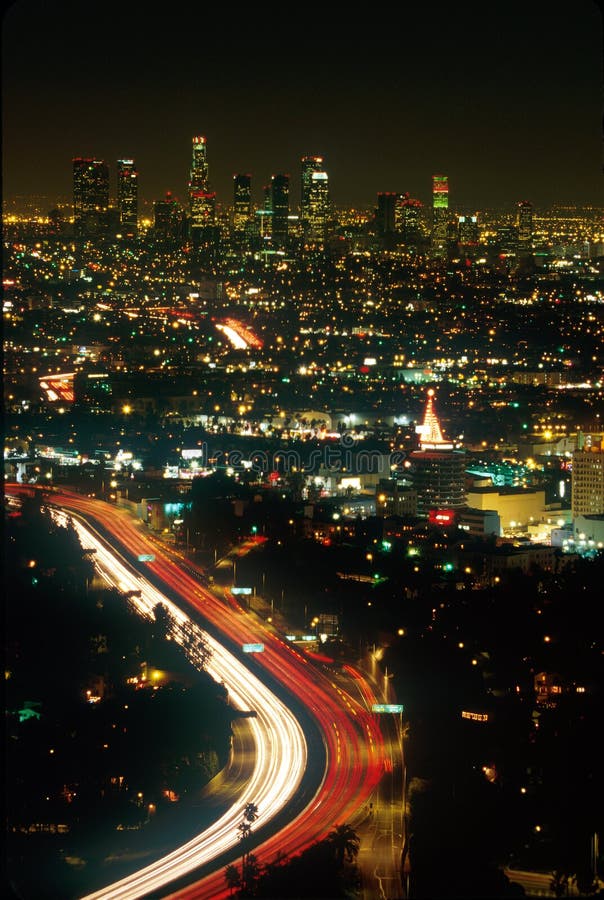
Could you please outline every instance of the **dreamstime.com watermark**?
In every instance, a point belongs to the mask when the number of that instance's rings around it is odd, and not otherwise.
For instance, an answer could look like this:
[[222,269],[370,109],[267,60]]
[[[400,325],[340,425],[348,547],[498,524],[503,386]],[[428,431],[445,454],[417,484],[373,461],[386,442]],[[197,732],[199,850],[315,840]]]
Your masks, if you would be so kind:
[[407,452],[400,450],[387,452],[359,447],[359,442],[352,434],[343,433],[336,442],[326,442],[321,446],[308,448],[306,452],[292,448],[269,451],[256,448],[246,451],[236,449],[228,450],[214,450],[204,441],[196,450],[183,450],[183,458],[194,461],[199,468],[226,467],[236,472],[251,471],[260,475],[275,473],[286,475],[297,473],[304,475],[315,475],[322,471],[333,473],[344,473],[348,476],[356,476],[364,474],[377,474],[388,478],[392,471],[403,465],[407,459]]

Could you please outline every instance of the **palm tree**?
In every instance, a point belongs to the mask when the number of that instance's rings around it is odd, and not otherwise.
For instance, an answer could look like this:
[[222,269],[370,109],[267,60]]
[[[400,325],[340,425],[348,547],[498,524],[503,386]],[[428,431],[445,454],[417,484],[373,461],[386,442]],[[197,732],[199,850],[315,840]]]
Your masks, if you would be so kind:
[[235,890],[241,886],[241,880],[239,871],[235,865],[230,864],[225,869],[225,879],[232,895]]
[[258,867],[255,859],[247,848],[252,832],[251,825],[258,817],[258,809],[255,803],[247,803],[244,808],[243,815],[243,820],[238,824],[237,828],[243,849],[242,857],[241,878],[241,887],[244,893],[249,886],[252,880],[257,877],[258,871]]
[[251,824],[251,823],[255,822],[259,815],[258,811],[258,807],[253,803],[247,803],[244,809],[244,819]]
[[332,847],[337,864],[341,867],[345,860],[352,863],[356,858],[358,854],[360,846],[360,838],[353,827],[348,824],[335,826],[328,836],[327,840]]

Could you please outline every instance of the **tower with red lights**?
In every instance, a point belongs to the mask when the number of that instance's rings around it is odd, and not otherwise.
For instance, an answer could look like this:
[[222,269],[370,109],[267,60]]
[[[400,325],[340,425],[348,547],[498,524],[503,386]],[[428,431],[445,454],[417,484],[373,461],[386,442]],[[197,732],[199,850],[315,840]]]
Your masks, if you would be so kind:
[[205,238],[207,229],[213,227],[215,223],[215,206],[216,194],[210,190],[206,138],[202,136],[195,136],[192,140],[192,161],[188,188],[189,196],[190,231],[192,240],[196,242]]

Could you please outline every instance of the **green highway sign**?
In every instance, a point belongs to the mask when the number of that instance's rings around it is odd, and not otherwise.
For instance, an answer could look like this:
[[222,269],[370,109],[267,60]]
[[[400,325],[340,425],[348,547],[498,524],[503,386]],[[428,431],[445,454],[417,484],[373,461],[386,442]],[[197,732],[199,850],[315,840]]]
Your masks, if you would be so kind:
[[372,704],[372,712],[377,713],[402,713],[404,709],[403,705],[395,704]]
[[138,557],[138,561],[145,562],[151,562],[155,560],[155,556],[152,554],[140,554]]
[[252,587],[232,587],[230,592],[234,595],[250,595],[252,592]]
[[264,652],[264,645],[261,643],[249,643],[247,644],[243,644],[242,647],[243,652],[251,653],[254,652]]

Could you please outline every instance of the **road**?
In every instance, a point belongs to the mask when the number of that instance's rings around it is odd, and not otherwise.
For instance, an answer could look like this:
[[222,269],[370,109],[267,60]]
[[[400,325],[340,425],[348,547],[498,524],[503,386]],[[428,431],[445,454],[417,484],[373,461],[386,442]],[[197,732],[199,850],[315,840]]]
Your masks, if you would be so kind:
[[[245,802],[255,802],[260,812],[253,851],[261,863],[271,861],[279,852],[292,856],[326,835],[337,824],[350,823],[370,802],[380,781],[391,764],[378,719],[369,709],[368,701],[376,698],[360,672],[351,694],[336,683],[329,667],[312,662],[272,629],[242,610],[233,610],[200,583],[199,579],[175,563],[130,515],[112,505],[66,492],[52,494],[53,505],[78,514],[73,523],[88,540],[95,540],[97,563],[122,590],[141,590],[141,597],[133,599],[146,616],[157,602],[165,603],[181,628],[199,628],[200,615],[205,623],[204,636],[213,650],[209,672],[227,686],[232,702],[241,709],[258,709],[259,719],[249,719],[256,745],[257,765],[244,794],[224,818],[192,841],[144,869],[87,897],[135,898],[148,895],[178,898],[216,898],[229,896],[224,877],[225,860],[238,858],[237,827]],[[297,710],[305,709],[321,739],[308,754],[308,733],[302,731]],[[297,793],[304,775],[319,765],[313,791],[301,806]],[[264,651],[250,658],[237,651],[245,643],[263,643]],[[153,555],[155,559],[144,564],[145,575],[138,574],[136,561],[141,554]],[[271,819],[277,829],[275,834],[267,827]],[[357,681],[365,685],[360,694]]]

